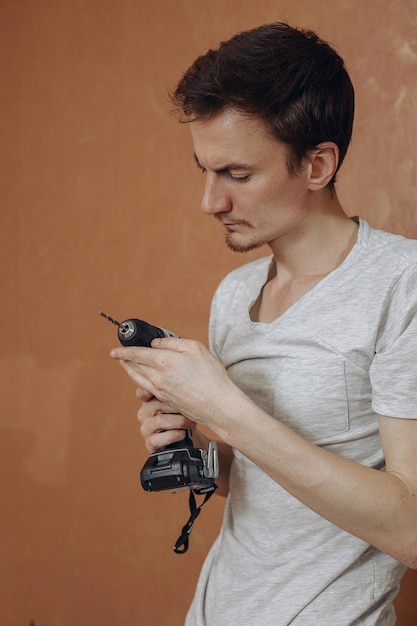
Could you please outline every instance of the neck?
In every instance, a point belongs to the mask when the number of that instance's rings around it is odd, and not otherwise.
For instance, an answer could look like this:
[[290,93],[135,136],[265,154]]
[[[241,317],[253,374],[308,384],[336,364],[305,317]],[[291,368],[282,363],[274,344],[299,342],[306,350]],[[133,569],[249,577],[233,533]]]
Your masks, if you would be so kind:
[[311,206],[296,230],[269,243],[274,256],[277,272],[289,279],[299,276],[322,276],[332,271],[341,264],[356,243],[357,237],[357,224],[345,214],[336,194],[331,195],[326,189],[320,201]]

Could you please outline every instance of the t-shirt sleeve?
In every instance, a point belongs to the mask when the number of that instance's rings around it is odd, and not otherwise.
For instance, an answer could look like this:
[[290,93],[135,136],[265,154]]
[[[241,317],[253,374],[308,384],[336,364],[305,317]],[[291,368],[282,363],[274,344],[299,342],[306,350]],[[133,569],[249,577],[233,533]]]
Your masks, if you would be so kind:
[[387,314],[377,342],[375,355],[370,370],[370,379],[372,387],[372,408],[378,414],[400,418],[417,419],[417,267],[413,266],[402,273],[393,286],[387,309]]

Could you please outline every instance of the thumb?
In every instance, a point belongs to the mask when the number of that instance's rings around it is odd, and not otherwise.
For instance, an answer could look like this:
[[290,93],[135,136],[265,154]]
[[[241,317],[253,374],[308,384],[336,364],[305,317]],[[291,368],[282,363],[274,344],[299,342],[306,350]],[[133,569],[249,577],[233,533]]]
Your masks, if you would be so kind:
[[151,343],[151,347],[154,348],[177,351],[182,351],[184,348],[184,344],[185,340],[179,337],[175,337],[169,336],[171,337],[157,338],[153,339]]

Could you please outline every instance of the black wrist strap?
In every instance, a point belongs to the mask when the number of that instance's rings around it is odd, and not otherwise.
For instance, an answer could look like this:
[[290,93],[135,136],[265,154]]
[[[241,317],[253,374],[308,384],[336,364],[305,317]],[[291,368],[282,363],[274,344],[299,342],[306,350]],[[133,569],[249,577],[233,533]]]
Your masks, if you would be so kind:
[[[197,508],[195,495],[193,490],[190,490],[189,499],[190,515],[189,519],[182,529],[181,534],[174,546],[174,552],[178,554],[183,554],[187,552],[189,544],[189,536],[193,527],[194,522],[200,513],[202,508],[214,493],[217,488],[217,484],[213,484],[209,491],[205,492],[205,497],[201,505]],[[196,491],[196,493],[202,493],[197,491]]]

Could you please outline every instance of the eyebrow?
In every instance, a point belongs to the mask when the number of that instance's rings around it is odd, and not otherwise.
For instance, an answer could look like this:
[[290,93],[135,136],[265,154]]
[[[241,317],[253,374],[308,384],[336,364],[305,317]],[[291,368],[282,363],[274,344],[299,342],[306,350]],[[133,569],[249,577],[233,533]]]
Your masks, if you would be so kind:
[[[216,173],[221,173],[232,170],[247,170],[252,169],[250,165],[234,162],[232,162],[222,167],[216,168],[213,171]],[[206,169],[201,165],[197,156],[194,152],[194,159],[196,164],[199,169],[204,170]]]

